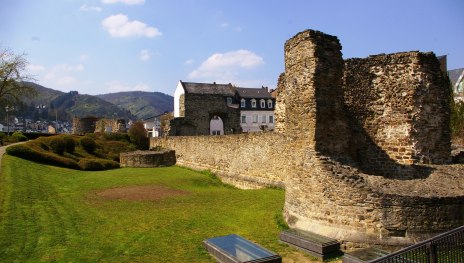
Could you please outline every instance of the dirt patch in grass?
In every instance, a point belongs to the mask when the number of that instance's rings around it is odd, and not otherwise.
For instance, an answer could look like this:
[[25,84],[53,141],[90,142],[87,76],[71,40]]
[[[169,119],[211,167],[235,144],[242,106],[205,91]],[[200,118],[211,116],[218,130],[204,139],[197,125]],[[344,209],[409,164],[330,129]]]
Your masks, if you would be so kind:
[[131,186],[116,188],[108,189],[95,193],[99,196],[107,199],[120,200],[142,201],[147,200],[158,200],[169,197],[191,194],[189,192],[170,188],[165,187],[156,185],[152,185],[150,186]]

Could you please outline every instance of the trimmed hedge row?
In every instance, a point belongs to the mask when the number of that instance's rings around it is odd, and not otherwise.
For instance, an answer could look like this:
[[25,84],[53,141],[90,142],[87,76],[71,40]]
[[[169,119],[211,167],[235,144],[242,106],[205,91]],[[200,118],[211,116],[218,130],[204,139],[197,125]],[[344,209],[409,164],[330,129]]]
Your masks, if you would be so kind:
[[[92,136],[79,137],[68,135],[58,135],[50,137],[41,137],[35,140],[27,142],[23,144],[15,145],[11,146],[6,149],[7,154],[36,162],[74,169],[83,170],[90,170],[95,171],[119,168],[119,152],[131,150],[134,147],[128,143],[124,143],[121,141],[99,141],[98,144]],[[74,153],[78,147],[79,149],[78,153]],[[95,151],[98,147],[98,152]]]
[[15,145],[6,148],[6,153],[10,155],[37,162],[68,168],[75,169],[81,169],[77,162],[75,160],[61,156],[45,151],[39,151],[31,147],[26,144],[21,144]]

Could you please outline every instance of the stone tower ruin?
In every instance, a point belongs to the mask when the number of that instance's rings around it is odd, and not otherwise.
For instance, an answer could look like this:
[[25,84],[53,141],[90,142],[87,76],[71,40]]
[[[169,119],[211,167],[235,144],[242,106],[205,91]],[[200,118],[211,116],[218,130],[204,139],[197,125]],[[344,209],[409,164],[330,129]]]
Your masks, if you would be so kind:
[[225,182],[247,189],[269,186],[279,186],[285,189],[284,216],[290,227],[310,231],[340,240],[345,243],[393,245],[397,246],[410,244],[464,224],[464,165],[448,165],[450,153],[449,106],[448,87],[436,56],[432,53],[410,52],[377,55],[362,59],[343,60],[338,38],[312,29],[299,33],[285,43],[285,72],[279,76],[275,115],[275,132],[218,136],[169,137],[150,141],[152,146],[161,146],[175,150],[178,164],[197,169],[209,169]]

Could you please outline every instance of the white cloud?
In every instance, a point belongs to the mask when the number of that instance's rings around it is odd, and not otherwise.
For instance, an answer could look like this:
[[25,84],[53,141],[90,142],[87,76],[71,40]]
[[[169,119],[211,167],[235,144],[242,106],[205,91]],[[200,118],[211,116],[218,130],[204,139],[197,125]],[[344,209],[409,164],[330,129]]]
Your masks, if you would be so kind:
[[145,2],[145,0],[102,0],[102,3],[107,4],[122,3],[128,5],[135,5],[144,4]]
[[118,15],[113,15],[106,18],[102,21],[102,25],[105,30],[109,32],[109,34],[113,37],[123,38],[128,37],[148,37],[152,38],[157,36],[161,36],[162,34],[157,28],[149,26],[144,23],[137,20],[130,21],[126,15],[120,14],[116,14]]
[[32,73],[36,73],[44,71],[46,68],[44,66],[40,65],[32,64],[28,64],[26,69],[28,69],[26,70]]
[[85,69],[84,65],[80,64],[74,65],[63,64],[59,64],[54,66],[49,70],[46,73],[43,78],[44,84],[47,87],[63,89],[68,89],[77,84],[78,82],[77,78],[74,76]]
[[234,79],[239,75],[240,71],[254,68],[264,64],[263,58],[248,50],[239,50],[223,53],[217,53],[212,55],[201,64],[199,68],[189,73],[188,78],[192,79],[213,80],[221,80],[226,81]]
[[190,65],[194,63],[194,60],[193,59],[189,59],[185,61],[184,64],[185,65]]
[[102,8],[98,6],[88,6],[87,4],[83,4],[79,9],[80,11],[89,12],[101,12],[102,10]]
[[139,83],[133,86],[125,84],[120,81],[112,81],[107,83],[106,84],[107,92],[111,93],[129,91],[151,91],[151,90],[150,86],[144,83]]
[[140,51],[139,58],[140,60],[145,61],[149,60],[151,57],[151,52],[149,50],[145,49],[144,49]]

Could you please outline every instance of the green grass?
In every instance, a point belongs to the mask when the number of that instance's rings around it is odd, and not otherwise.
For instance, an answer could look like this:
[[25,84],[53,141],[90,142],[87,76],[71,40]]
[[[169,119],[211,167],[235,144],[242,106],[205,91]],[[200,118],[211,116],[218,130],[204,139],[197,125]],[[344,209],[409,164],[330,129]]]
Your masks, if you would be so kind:
[[[0,179],[0,262],[200,262],[215,262],[202,247],[202,240],[211,237],[235,233],[260,244],[278,253],[284,254],[291,250],[286,246],[278,243],[279,224],[277,215],[281,212],[284,201],[284,191],[276,189],[241,190],[225,186],[212,176],[178,167],[158,168],[128,168],[96,172],[80,171],[44,165],[5,155],[3,158]],[[158,185],[187,191],[191,194],[172,197],[156,201],[129,201],[104,199],[95,194],[100,190],[117,187],[135,185]]]

